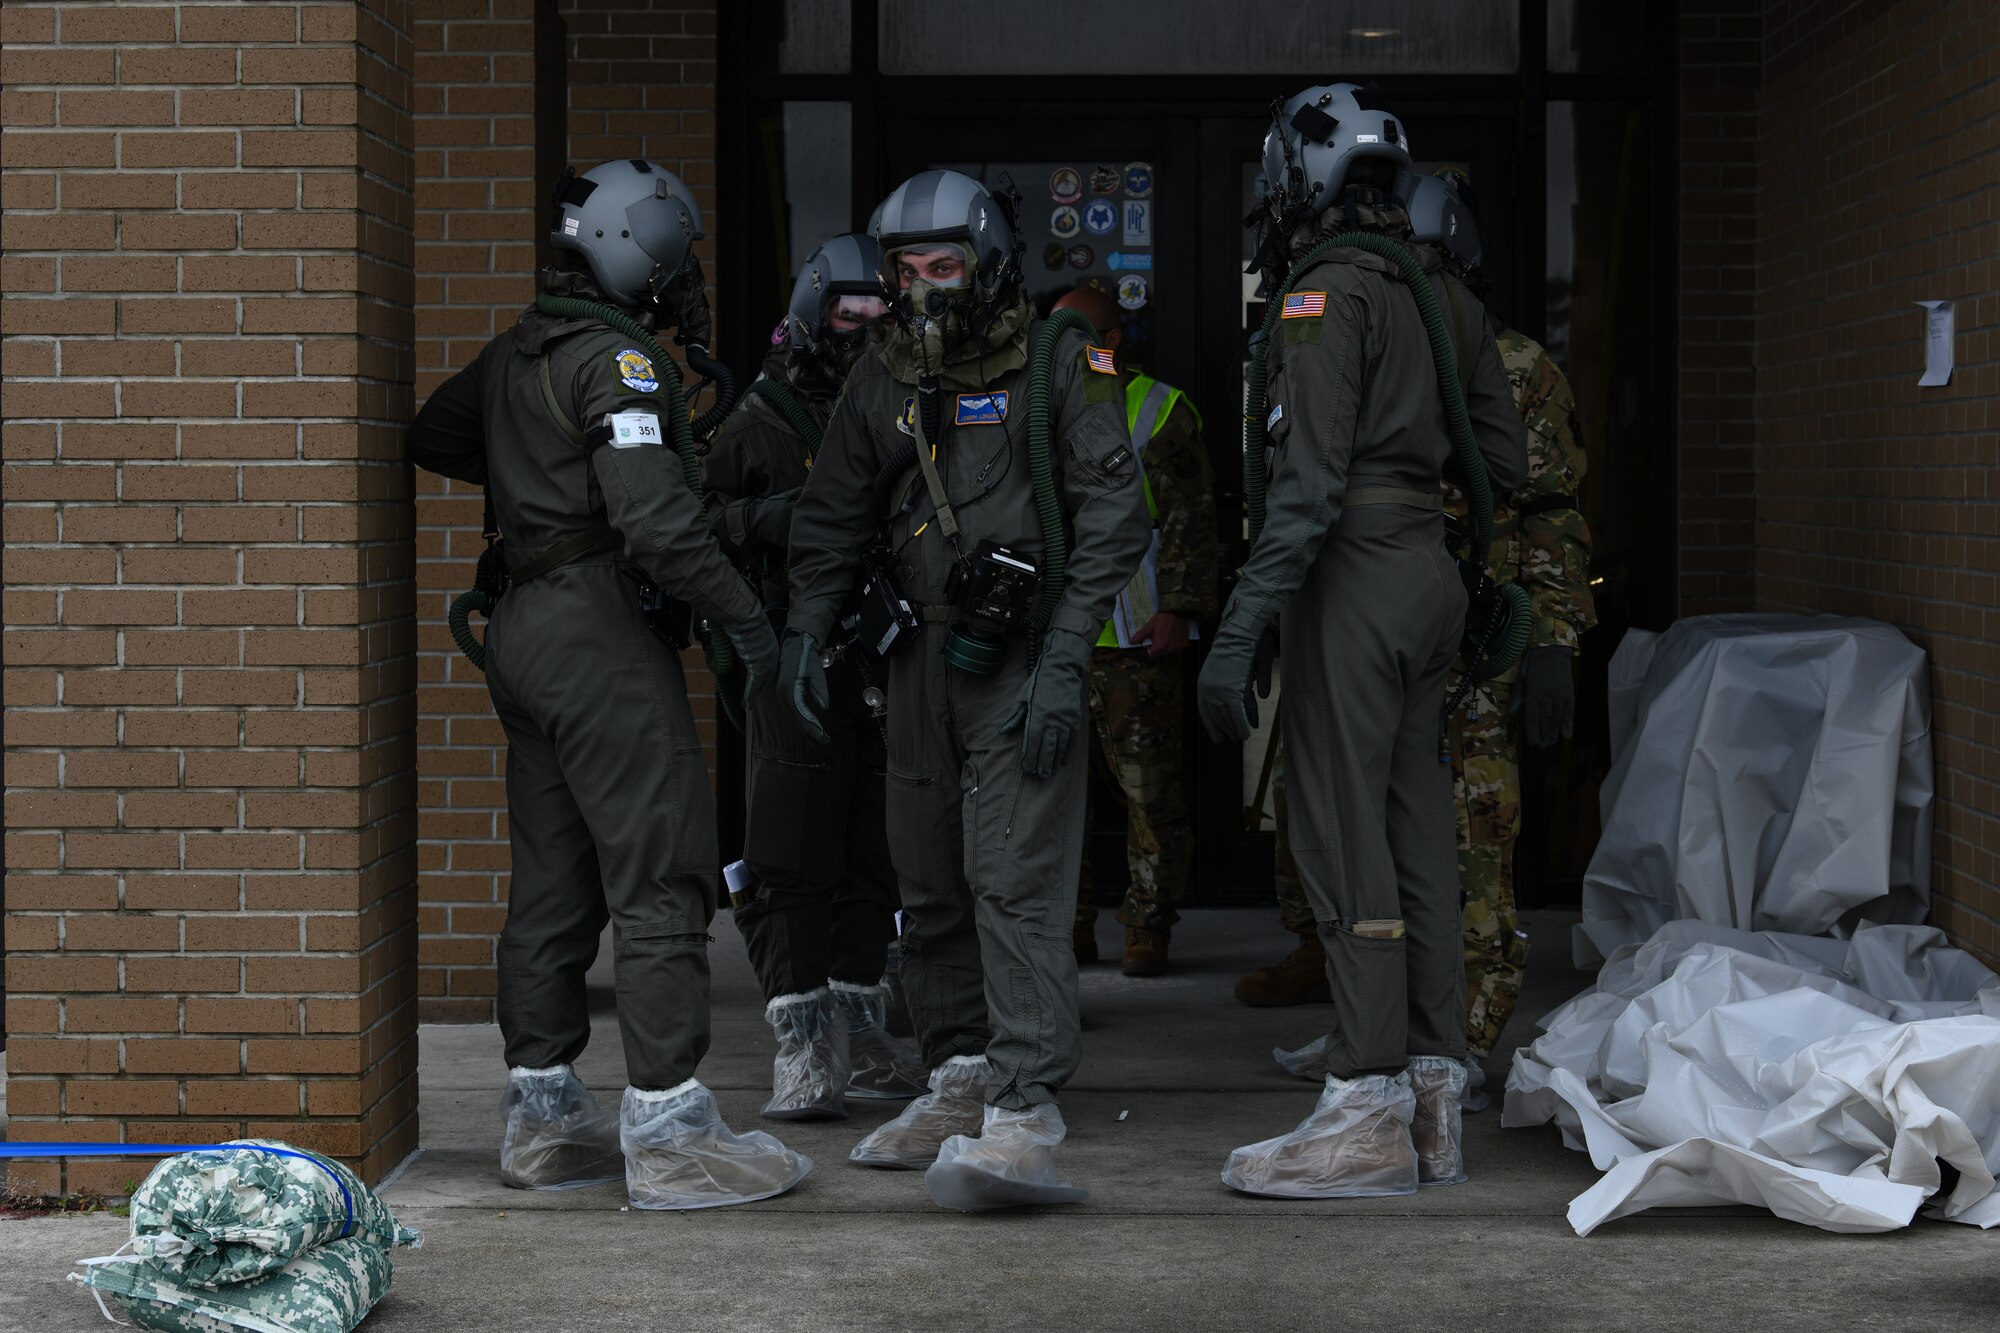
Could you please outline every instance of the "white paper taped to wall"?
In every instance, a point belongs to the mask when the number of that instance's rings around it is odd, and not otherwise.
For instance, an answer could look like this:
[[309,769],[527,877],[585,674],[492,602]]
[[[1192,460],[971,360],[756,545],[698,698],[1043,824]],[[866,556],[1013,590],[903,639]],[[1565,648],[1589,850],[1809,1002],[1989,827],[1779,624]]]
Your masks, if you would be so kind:
[[1950,300],[1927,300],[1915,302],[1926,310],[1925,331],[1925,371],[1919,381],[1919,386],[1934,387],[1949,383],[1954,365],[1954,340],[1955,330],[1954,303]]

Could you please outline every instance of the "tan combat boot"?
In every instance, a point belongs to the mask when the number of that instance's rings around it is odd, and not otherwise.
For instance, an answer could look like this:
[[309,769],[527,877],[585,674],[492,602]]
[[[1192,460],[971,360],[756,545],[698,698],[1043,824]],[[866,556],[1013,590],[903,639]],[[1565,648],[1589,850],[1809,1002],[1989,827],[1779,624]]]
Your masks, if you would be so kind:
[[1330,1003],[1330,994],[1326,973],[1326,955],[1318,934],[1302,935],[1297,947],[1283,959],[1239,978],[1235,986],[1235,996],[1240,1003],[1253,1007],[1286,1007],[1309,1003]]
[[1165,975],[1169,969],[1170,933],[1167,929],[1127,926],[1122,968],[1123,974],[1130,977],[1151,977]]

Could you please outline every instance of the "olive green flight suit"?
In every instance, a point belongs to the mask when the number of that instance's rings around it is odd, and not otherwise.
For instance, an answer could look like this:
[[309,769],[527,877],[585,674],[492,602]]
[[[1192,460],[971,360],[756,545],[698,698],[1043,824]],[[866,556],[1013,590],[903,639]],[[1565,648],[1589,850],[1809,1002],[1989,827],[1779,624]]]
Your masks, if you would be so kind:
[[[590,1037],[584,979],[607,919],[616,924],[615,986],[629,1084],[638,1089],[670,1089],[691,1078],[709,1043],[707,933],[717,896],[719,854],[705,757],[688,705],[680,660],[645,624],[628,564],[728,627],[759,616],[758,602],[701,523],[699,502],[666,438],[668,402],[660,376],[678,373],[673,365],[655,365],[624,335],[593,321],[559,321],[531,309],[432,396],[410,431],[412,457],[420,466],[488,486],[512,569],[597,526],[609,526],[605,548],[509,588],[487,627],[485,669],[494,706],[508,738],[507,784],[512,871],[508,916],[499,947],[499,1015],[510,1066],[543,1067],[575,1062]],[[651,440],[603,440],[609,414],[642,414],[656,419]]]
[[[980,677],[950,665],[943,654],[949,615],[944,585],[957,553],[944,538],[922,480],[894,484],[904,468],[890,463],[912,439],[917,388],[894,379],[871,349],[848,381],[792,521],[792,627],[826,642],[856,583],[857,560],[883,523],[877,476],[899,509],[889,526],[908,601],[927,610],[917,644],[889,661],[887,829],[905,911],[900,971],[928,1067],[954,1056],[987,1055],[992,1069],[986,1100],[1014,1110],[1054,1100],[1081,1060],[1080,1020],[1071,934],[1084,830],[1087,745],[1080,734],[1058,773],[1040,780],[1022,771],[1022,730],[1009,724],[1030,671],[1028,643],[1012,639],[997,674]],[[1093,369],[1080,336],[1064,335],[1055,356],[1051,390],[1052,464],[1069,540],[1068,583],[1051,625],[1094,641],[1149,544],[1150,524],[1124,421],[1122,386],[1114,371]],[[961,527],[957,545],[968,556],[987,538],[1036,561],[1044,552],[1028,454],[1028,372],[999,373],[977,394],[941,389],[935,464]],[[978,398],[1006,393],[1004,421],[959,425],[961,415],[980,415]]]
[[[1327,1072],[1341,1078],[1401,1071],[1413,1055],[1464,1055],[1464,977],[1459,940],[1459,893],[1449,767],[1438,762],[1444,688],[1462,630],[1467,598],[1447,546],[1439,493],[1450,443],[1428,339],[1414,300],[1389,263],[1360,250],[1333,251],[1300,278],[1293,293],[1323,293],[1323,310],[1307,299],[1280,320],[1269,356],[1269,437],[1275,452],[1264,528],[1223,618],[1256,633],[1282,612],[1286,702],[1283,715],[1289,841],[1326,950],[1335,1015]],[[1496,492],[1511,490],[1527,475],[1521,428],[1497,354],[1483,328],[1459,344],[1481,349],[1469,377],[1468,410]],[[1460,304],[1481,321],[1484,309],[1464,293]]]
[[[884,975],[889,943],[895,938],[898,895],[887,843],[884,803],[885,747],[882,725],[863,699],[865,681],[850,654],[829,667],[828,745],[811,738],[777,690],[762,695],[750,705],[744,855],[757,883],[734,898],[736,919],[766,998],[805,993],[834,980],[874,987]],[[724,506],[795,490],[806,482],[812,461],[808,444],[780,409],[754,393],[721,425],[704,460],[704,484]],[[764,547],[750,537],[742,547],[767,610],[781,630],[788,599],[785,549]],[[784,386],[823,430],[835,396],[787,383],[785,354],[774,351],[764,373]]]

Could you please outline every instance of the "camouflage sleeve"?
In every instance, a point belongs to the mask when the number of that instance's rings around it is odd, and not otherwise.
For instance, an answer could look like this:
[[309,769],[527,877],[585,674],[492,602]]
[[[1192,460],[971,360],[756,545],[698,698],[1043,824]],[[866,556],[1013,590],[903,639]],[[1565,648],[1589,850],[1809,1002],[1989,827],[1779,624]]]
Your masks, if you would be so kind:
[[1219,544],[1213,491],[1214,479],[1196,414],[1184,400],[1177,403],[1145,450],[1146,476],[1159,514],[1160,546],[1157,562],[1157,588],[1160,608],[1188,618],[1212,617],[1218,609]]
[[[1567,378],[1539,344],[1510,330],[1500,338],[1501,358],[1525,426],[1530,465],[1528,482],[1510,498],[1517,511],[1549,496],[1576,498],[1588,463],[1577,436],[1575,398]],[[1519,583],[1529,592],[1534,616],[1532,645],[1576,647],[1581,635],[1596,624],[1589,570],[1591,538],[1587,522],[1578,508],[1556,508],[1521,519]]]

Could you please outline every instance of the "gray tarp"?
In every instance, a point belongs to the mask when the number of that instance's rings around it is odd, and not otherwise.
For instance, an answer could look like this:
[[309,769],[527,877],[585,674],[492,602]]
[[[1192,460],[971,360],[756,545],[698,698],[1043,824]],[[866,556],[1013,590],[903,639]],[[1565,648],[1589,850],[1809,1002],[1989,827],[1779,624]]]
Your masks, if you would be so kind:
[[1862,618],[1726,615],[1683,619],[1663,634],[1631,630],[1613,657],[1609,686],[1613,766],[1600,794],[1604,830],[1585,877],[1582,921],[1572,938],[1578,966],[1593,966],[1621,946],[1643,943],[1667,922],[1685,917],[1745,930],[1847,935],[1860,922],[1922,922],[1929,902],[1932,778],[1928,682],[1923,652],[1892,627]]

